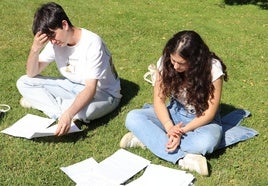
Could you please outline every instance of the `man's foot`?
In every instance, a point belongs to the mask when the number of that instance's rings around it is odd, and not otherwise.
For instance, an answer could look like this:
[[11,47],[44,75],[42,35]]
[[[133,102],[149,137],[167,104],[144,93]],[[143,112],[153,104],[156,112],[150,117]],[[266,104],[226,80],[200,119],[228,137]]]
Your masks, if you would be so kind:
[[207,176],[208,174],[208,170],[207,161],[205,157],[201,155],[197,154],[187,154],[184,158],[179,160],[178,165],[183,169],[187,169],[191,171],[195,171],[204,176]]
[[20,100],[20,105],[25,108],[32,108],[32,106],[23,96]]
[[132,134],[134,133],[129,132],[123,136],[120,142],[120,147],[122,148],[137,147],[142,147],[144,149],[146,148],[144,144],[142,144],[142,142],[138,140],[138,138],[137,137]]

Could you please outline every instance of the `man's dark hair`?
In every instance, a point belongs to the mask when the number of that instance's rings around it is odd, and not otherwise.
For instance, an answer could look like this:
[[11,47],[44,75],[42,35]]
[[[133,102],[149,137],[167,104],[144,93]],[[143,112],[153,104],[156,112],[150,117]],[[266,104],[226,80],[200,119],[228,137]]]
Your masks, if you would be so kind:
[[44,4],[39,8],[38,8],[34,16],[33,24],[32,27],[32,31],[34,35],[39,31],[48,35],[48,36],[52,36],[54,33],[51,29],[53,30],[59,28],[63,28],[62,25],[62,21],[65,20],[67,21],[70,27],[74,27],[73,26],[63,8],[59,5],[53,2],[48,3]]

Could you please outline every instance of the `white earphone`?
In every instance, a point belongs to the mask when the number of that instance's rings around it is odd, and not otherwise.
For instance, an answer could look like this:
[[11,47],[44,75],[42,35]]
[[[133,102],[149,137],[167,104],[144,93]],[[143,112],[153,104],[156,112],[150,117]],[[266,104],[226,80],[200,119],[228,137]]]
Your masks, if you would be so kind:
[[6,104],[0,104],[0,113],[9,111],[10,110],[10,106]]

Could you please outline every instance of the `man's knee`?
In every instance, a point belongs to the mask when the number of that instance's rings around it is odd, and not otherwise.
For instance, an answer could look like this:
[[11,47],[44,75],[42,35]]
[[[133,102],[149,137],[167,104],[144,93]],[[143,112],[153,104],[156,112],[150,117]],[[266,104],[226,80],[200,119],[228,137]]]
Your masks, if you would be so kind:
[[21,92],[25,92],[23,91],[24,89],[25,88],[29,87],[26,85],[30,84],[26,82],[29,82],[29,77],[26,75],[21,76],[18,80],[17,79],[16,86],[20,93]]
[[23,86],[25,81],[26,76],[25,78],[25,76],[27,75],[24,75],[22,76],[17,80],[16,85],[18,88]]

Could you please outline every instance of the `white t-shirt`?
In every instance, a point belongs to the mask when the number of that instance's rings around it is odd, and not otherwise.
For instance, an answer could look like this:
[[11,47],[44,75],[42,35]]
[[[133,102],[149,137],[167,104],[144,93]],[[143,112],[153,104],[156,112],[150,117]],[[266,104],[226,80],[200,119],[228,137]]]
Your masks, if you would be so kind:
[[115,69],[113,64],[111,60],[111,54],[102,40],[98,35],[92,32],[82,28],[80,41],[74,46],[67,46],[61,47],[53,44],[49,42],[42,51],[39,56],[39,61],[50,63],[55,61],[57,65],[59,72],[66,78],[73,82],[81,84],[85,84],[85,81],[89,79],[98,79],[97,89],[105,91],[115,97],[120,98],[123,96],[120,93],[120,80]]

